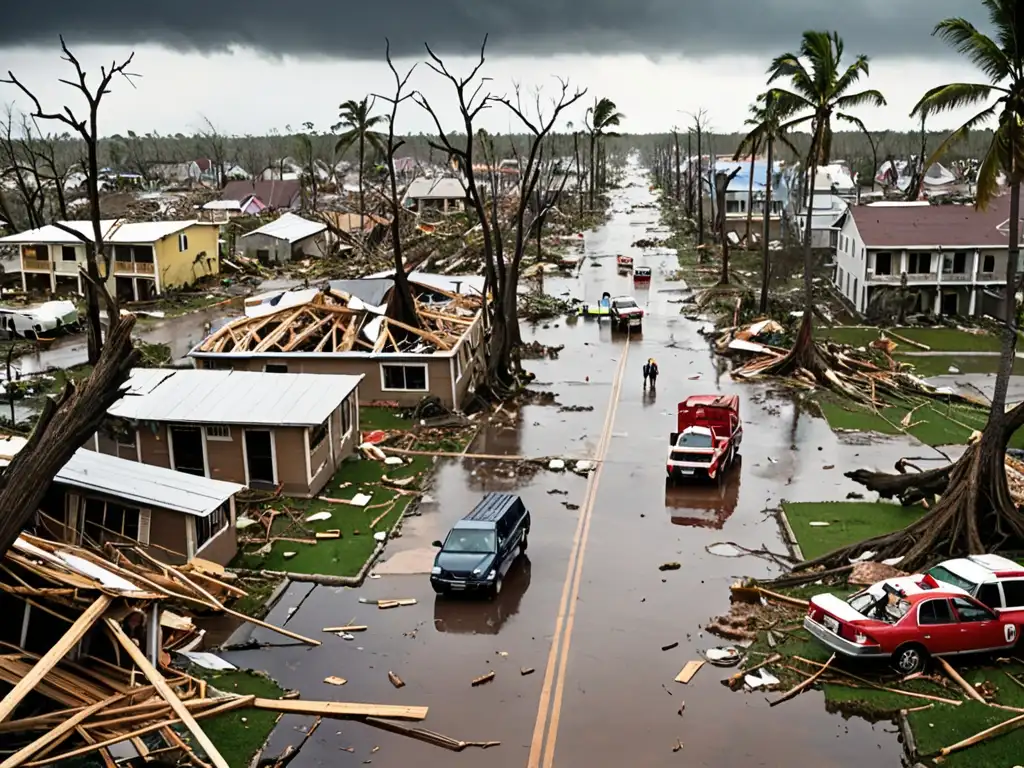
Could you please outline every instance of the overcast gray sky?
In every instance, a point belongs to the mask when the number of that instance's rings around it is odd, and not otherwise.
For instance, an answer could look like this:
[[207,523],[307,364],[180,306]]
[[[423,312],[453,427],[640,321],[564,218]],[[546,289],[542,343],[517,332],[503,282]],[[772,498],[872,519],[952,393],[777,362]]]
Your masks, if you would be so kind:
[[[186,0],[157,4],[143,13],[137,3],[120,0],[51,0],[44,15],[29,3],[8,3],[0,29],[0,72],[9,69],[38,94],[46,108],[85,108],[76,93],[56,79],[70,76],[70,65],[60,62],[57,35],[61,32],[95,77],[101,64],[136,51],[132,69],[142,75],[134,87],[116,80],[102,110],[103,132],[192,132],[208,117],[223,133],[256,134],[310,121],[323,130],[337,120],[337,104],[371,92],[390,92],[390,75],[383,60],[384,36],[388,36],[403,68],[422,58],[425,40],[456,70],[468,71],[485,32],[491,32],[486,69],[494,93],[510,92],[512,81],[550,89],[557,74],[588,90],[587,103],[596,95],[613,99],[628,118],[622,128],[640,133],[666,130],[689,119],[682,113],[704,107],[717,131],[740,130],[747,106],[764,86],[764,70],[773,55],[796,48],[804,28],[838,29],[850,58],[861,51],[873,57],[870,85],[883,91],[891,106],[860,114],[871,129],[909,129],[909,108],[926,89],[939,83],[979,77],[929,32],[943,17],[963,13],[982,26],[981,4],[968,0],[852,0],[833,4],[819,0],[496,0],[392,0],[387,5],[346,0],[251,0],[241,5],[220,0]],[[457,128],[450,85],[421,65],[412,82],[439,109],[446,127]],[[429,132],[433,122],[411,103],[400,112],[400,129]],[[518,128],[500,106],[483,115],[481,124],[494,132]],[[28,108],[27,100],[12,87],[0,85],[0,101]],[[585,104],[566,117],[581,122]],[[950,127],[959,114],[942,121]]]

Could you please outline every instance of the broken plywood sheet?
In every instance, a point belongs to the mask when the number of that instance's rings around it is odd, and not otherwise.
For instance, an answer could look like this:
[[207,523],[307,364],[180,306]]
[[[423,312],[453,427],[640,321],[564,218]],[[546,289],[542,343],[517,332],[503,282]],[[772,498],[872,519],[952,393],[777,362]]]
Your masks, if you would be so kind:
[[705,663],[703,660],[695,660],[693,661],[688,661],[677,676],[675,677],[675,681],[685,684],[689,683]]

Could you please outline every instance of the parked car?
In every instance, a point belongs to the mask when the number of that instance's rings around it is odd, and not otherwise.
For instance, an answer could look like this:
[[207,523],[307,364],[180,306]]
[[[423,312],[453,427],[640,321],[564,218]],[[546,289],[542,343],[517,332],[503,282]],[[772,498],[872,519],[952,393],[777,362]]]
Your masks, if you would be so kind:
[[430,578],[433,589],[439,594],[458,592],[483,592],[493,597],[500,594],[505,576],[517,557],[526,551],[531,522],[530,512],[518,495],[501,493],[488,493],[471,512],[455,524],[443,543],[439,540],[432,543],[441,550],[436,555]]
[[1024,566],[999,555],[985,554],[944,561],[926,572],[939,582],[963,589],[984,604],[998,611],[1007,610],[1024,611]]
[[644,311],[637,303],[633,297],[621,296],[612,299],[609,313],[613,323],[619,330],[634,329],[640,330],[642,326],[642,320],[644,316]]
[[883,580],[843,601],[829,592],[811,598],[804,626],[814,637],[835,652],[849,657],[888,659],[900,673],[909,674],[920,670],[931,656],[948,656],[1006,649],[1018,644],[1024,612],[997,612],[984,605],[962,589],[942,584],[926,574]]

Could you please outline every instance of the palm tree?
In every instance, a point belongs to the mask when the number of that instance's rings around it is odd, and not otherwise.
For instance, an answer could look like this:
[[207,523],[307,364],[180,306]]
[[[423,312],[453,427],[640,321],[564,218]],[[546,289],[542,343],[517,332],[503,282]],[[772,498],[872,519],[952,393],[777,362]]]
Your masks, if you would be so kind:
[[609,129],[619,126],[625,115],[617,111],[617,105],[608,98],[595,99],[594,106],[587,109],[585,123],[589,134],[590,182],[590,205],[593,209],[597,188],[596,155],[597,143],[601,137],[608,135],[615,135]]
[[386,119],[383,115],[370,116],[375,100],[368,96],[359,101],[349,100],[341,104],[339,108],[340,122],[334,126],[333,131],[342,128],[347,129],[339,137],[336,146],[336,154],[341,155],[353,145],[358,144],[359,159],[358,172],[360,231],[362,235],[365,225],[364,186],[363,182],[365,159],[365,150],[367,143],[379,154],[384,154],[386,149],[383,135],[372,129]]
[[[766,146],[767,162],[764,198],[762,209],[762,280],[759,311],[763,314],[768,312],[768,291],[770,271],[770,253],[769,249],[772,194],[774,179],[774,150],[776,143],[781,143],[799,157],[799,153],[786,134],[778,104],[773,91],[769,91],[760,95],[750,109],[750,116],[745,123],[751,127],[750,131],[741,141],[734,159],[738,159],[749,147],[752,155],[756,153],[756,146]],[[749,240],[749,218],[748,220],[748,242]]]
[[861,53],[846,69],[842,68],[844,45],[837,32],[805,31],[798,52],[781,54],[771,64],[768,71],[770,84],[783,79],[789,79],[790,89],[774,87],[770,92],[784,121],[780,127],[787,131],[801,124],[810,123],[811,143],[806,162],[809,171],[805,212],[806,220],[804,236],[804,278],[805,308],[799,333],[793,350],[786,360],[787,365],[806,356],[811,347],[814,302],[812,287],[813,258],[811,241],[815,179],[819,164],[827,164],[831,155],[833,117],[863,129],[863,123],[845,111],[866,105],[883,106],[887,102],[878,90],[851,91],[861,78],[869,75],[869,58]]

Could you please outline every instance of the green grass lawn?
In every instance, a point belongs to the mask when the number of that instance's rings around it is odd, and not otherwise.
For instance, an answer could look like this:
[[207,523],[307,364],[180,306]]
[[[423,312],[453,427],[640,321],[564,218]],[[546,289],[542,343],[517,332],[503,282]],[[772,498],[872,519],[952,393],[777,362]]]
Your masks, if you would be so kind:
[[[938,401],[923,399],[918,402],[924,404],[913,412],[908,429],[904,429],[900,423],[912,408],[905,406],[892,406],[879,408],[876,412],[863,405],[828,394],[822,394],[814,398],[831,428],[837,430],[870,431],[886,434],[898,434],[905,432],[927,445],[933,446],[965,444],[973,431],[984,429],[989,414],[982,409],[959,404],[945,405]],[[1024,447],[1024,433],[1019,431],[1010,440],[1010,447]]]
[[[380,462],[356,459],[344,462],[320,495],[330,498],[350,499],[357,493],[371,494],[369,505],[363,508],[328,502],[321,499],[279,499],[267,505],[270,509],[287,505],[290,509],[299,511],[303,520],[314,513],[326,511],[331,513],[331,518],[303,524],[314,532],[338,529],[343,535],[338,539],[321,539],[315,544],[287,541],[275,541],[269,554],[265,556],[254,554],[258,546],[250,545],[234,559],[233,566],[242,568],[354,577],[375,549],[374,531],[388,531],[405,511],[413,496],[401,494],[379,483],[383,474],[395,479],[416,475],[420,477],[411,487],[417,487],[430,467],[429,458],[415,457],[410,463],[397,467],[389,467]],[[303,539],[312,536],[292,524],[283,514],[275,519],[271,535]],[[386,514],[373,530],[369,524],[386,510]],[[290,557],[284,557],[286,552],[297,553]]]
[[412,421],[400,417],[397,409],[377,406],[364,406],[359,409],[360,429],[364,432],[375,430],[409,430],[412,426]]
[[[888,330],[899,335],[930,347],[932,351],[965,352],[989,351],[996,352],[1000,350],[1000,340],[992,334],[975,334],[953,328],[939,327],[895,327]],[[830,328],[818,328],[815,332],[819,337],[854,346],[863,346],[879,338],[880,328],[860,326],[837,326]],[[923,351],[917,347],[893,338],[898,345],[897,350],[901,352]]]
[[[199,721],[201,726],[232,768],[247,768],[255,755],[265,744],[278,719],[278,713],[250,708],[243,708]],[[204,677],[212,686],[226,693],[257,696],[261,698],[279,698],[285,691],[266,676],[243,670],[216,672],[201,669],[194,665],[189,671],[194,675]],[[179,727],[177,732],[187,741],[191,741],[190,733]],[[202,751],[198,744],[190,744],[195,749]]]
[[[924,378],[947,375],[952,375],[949,370],[950,366],[956,367],[961,374],[996,374],[999,362],[999,357],[987,355],[954,354],[937,356],[904,355],[896,352],[893,357],[899,362],[912,364],[914,375]],[[1019,358],[1014,361],[1013,375],[1024,375],[1024,360]]]
[[[891,532],[905,527],[922,516],[924,509],[918,506],[906,508],[898,504],[882,502],[783,502],[783,509],[805,558],[812,559],[845,545],[874,536]],[[811,526],[811,522],[829,522],[828,526],[821,527]]]

